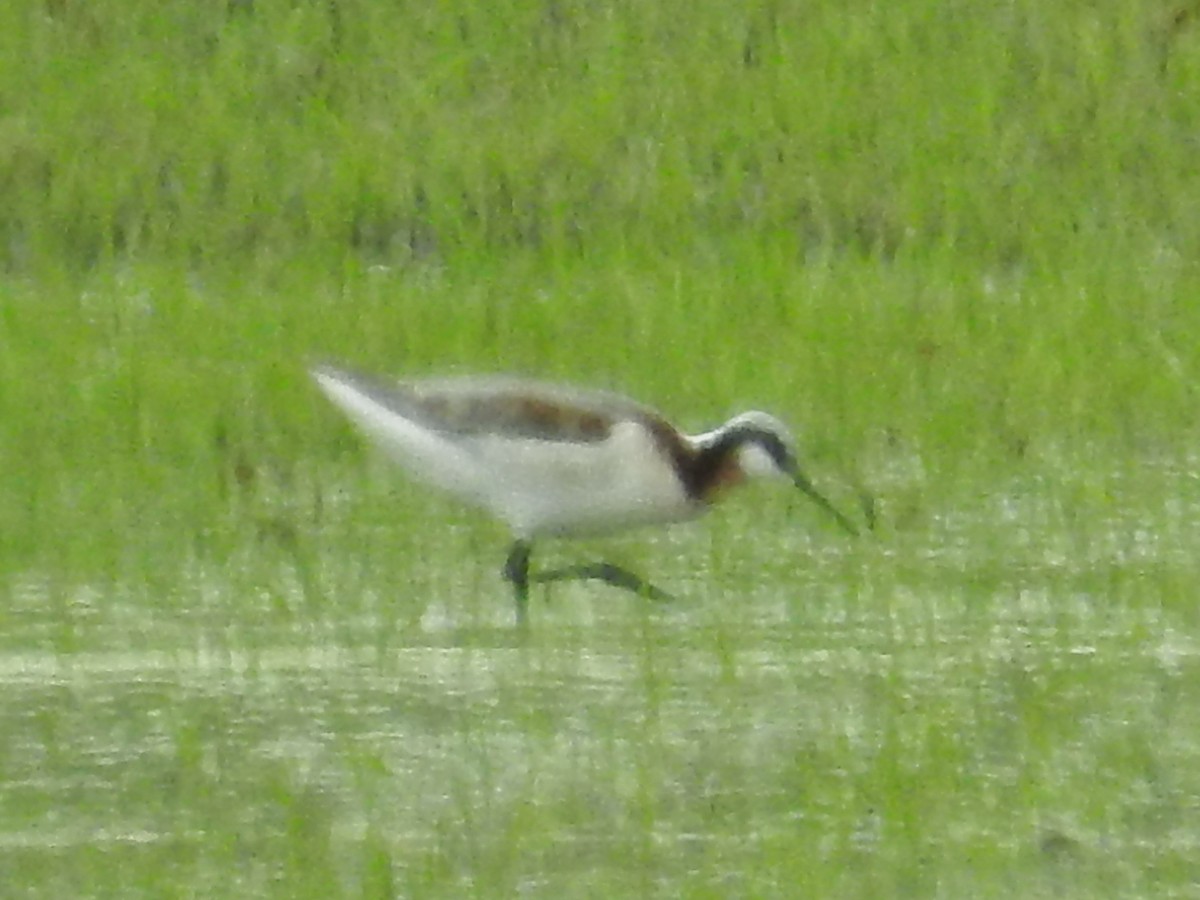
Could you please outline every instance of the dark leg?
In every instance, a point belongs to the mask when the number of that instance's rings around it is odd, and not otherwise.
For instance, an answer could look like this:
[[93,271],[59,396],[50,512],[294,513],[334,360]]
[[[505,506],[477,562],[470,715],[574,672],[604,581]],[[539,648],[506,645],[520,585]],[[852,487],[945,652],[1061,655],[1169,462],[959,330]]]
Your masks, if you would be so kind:
[[526,612],[528,596],[529,574],[529,565],[531,550],[531,545],[527,541],[518,540],[513,545],[506,560],[503,572],[504,577],[513,584],[515,595],[517,624],[523,627],[526,623]]
[[565,580],[599,580],[654,600],[663,601],[672,599],[671,595],[653,585],[628,570],[608,562],[600,562],[589,564],[580,564],[533,574],[531,579],[536,582],[545,582]]

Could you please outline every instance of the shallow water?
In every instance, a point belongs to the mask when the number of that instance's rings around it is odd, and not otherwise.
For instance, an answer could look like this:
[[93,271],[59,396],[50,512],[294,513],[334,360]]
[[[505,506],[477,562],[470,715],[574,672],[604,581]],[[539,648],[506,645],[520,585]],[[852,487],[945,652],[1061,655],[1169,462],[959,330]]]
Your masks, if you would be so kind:
[[[325,605],[276,588],[251,596],[226,571],[197,569],[177,600],[157,604],[130,586],[61,590],[33,576],[14,581],[0,667],[0,871],[8,896],[164,896],[182,892],[202,896],[458,895],[897,895],[1188,895],[1200,882],[1200,645],[1190,590],[1195,573],[1188,508],[1110,505],[1110,515],[1075,516],[1016,491],[986,498],[972,516],[937,517],[925,531],[851,547],[811,528],[763,535],[747,513],[733,513],[707,530],[648,537],[642,559],[656,559],[683,595],[677,603],[655,606],[591,585],[567,586],[535,605],[531,632],[518,634],[496,574],[423,552],[414,581],[429,593],[424,607],[340,585],[370,585],[340,553],[328,553],[319,580]],[[697,558],[712,560],[713,571],[687,571]]]

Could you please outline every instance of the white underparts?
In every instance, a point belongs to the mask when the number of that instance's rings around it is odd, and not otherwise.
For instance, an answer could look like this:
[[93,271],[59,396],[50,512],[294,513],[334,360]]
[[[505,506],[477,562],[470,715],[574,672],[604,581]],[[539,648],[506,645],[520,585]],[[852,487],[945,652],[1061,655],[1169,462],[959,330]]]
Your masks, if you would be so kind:
[[507,523],[519,537],[597,533],[638,525],[682,520],[696,515],[703,507],[689,499],[671,461],[649,431],[635,420],[618,421],[606,440],[584,442],[544,440],[503,435],[443,433],[409,419],[331,374],[319,370],[314,376],[327,395],[380,448],[418,478],[485,509]]

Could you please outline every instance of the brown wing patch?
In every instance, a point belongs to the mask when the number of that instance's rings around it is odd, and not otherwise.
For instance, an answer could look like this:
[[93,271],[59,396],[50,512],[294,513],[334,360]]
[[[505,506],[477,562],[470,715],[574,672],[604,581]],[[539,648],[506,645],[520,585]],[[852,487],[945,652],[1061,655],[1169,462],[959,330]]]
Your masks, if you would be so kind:
[[552,441],[594,442],[607,439],[615,420],[596,411],[518,393],[460,394],[433,393],[417,396],[416,400],[423,413],[443,429],[463,434],[493,433]]

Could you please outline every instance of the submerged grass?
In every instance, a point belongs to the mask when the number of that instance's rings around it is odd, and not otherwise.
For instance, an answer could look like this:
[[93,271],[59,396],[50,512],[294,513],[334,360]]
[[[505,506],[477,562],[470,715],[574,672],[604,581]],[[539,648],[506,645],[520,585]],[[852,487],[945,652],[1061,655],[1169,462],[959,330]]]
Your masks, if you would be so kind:
[[[14,896],[731,896],[1185,896],[1196,889],[1197,726],[1194,406],[1198,366],[1195,90],[1200,41],[1191,4],[676,4],[527,2],[418,10],[371,3],[118,4],[10,3],[0,16],[0,459],[1,703],[0,880]],[[519,643],[499,577],[502,531],[421,491],[363,474],[359,444],[307,384],[305,364],[325,356],[391,372],[512,370],[628,391],[696,428],[754,404],[799,425],[813,477],[843,506],[876,517],[871,539],[846,545],[801,504],[756,492],[696,528],[544,554],[612,551],[678,587],[685,601],[660,610],[585,587],[538,598],[533,635]]]

